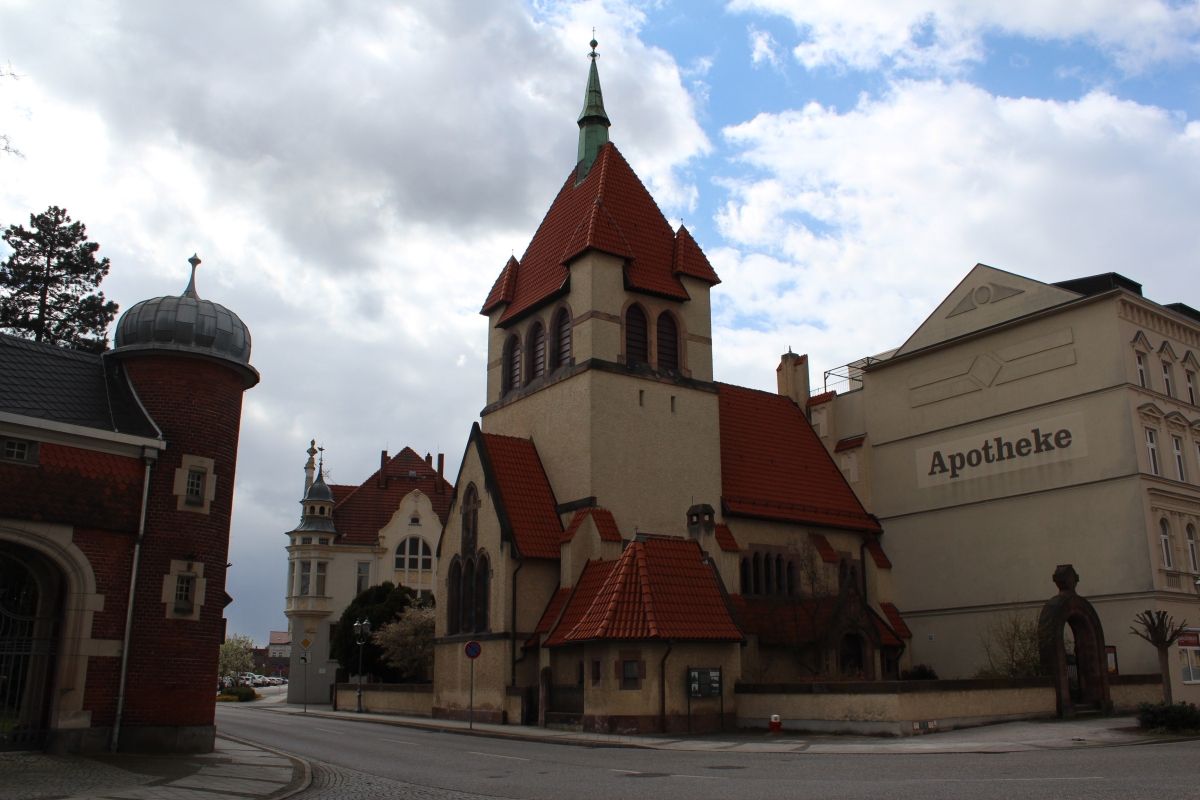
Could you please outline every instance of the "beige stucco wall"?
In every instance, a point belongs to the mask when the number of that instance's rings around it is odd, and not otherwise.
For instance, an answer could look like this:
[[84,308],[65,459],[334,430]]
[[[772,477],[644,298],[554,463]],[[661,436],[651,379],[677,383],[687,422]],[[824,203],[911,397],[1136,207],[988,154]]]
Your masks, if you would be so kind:
[[[367,712],[397,714],[409,716],[428,717],[432,715],[433,688],[427,684],[413,685],[407,684],[391,685],[384,687],[367,683],[363,687],[363,708]],[[357,704],[357,686],[339,683],[337,690],[337,708],[341,710],[355,709]]]

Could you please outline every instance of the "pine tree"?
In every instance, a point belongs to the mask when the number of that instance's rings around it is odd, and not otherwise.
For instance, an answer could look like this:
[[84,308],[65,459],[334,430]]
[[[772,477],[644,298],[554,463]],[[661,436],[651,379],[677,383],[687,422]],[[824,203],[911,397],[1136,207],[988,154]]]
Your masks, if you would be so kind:
[[20,225],[8,226],[2,237],[13,251],[0,268],[0,329],[41,342],[63,345],[99,353],[107,347],[106,330],[118,311],[117,303],[106,301],[103,293],[95,290],[109,271],[109,258],[95,259],[99,244],[87,241],[86,228],[81,222],[72,222],[65,209],[53,205],[41,214],[30,214],[30,230]]

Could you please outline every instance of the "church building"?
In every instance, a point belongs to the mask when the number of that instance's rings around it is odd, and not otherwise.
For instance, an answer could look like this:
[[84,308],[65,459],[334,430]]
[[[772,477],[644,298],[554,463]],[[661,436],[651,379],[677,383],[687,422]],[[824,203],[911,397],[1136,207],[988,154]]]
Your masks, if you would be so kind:
[[[736,680],[785,682],[827,676],[879,679],[898,676],[910,633],[892,601],[891,566],[879,521],[865,510],[808,423],[796,374],[780,372],[780,395],[723,384],[713,377],[710,292],[720,279],[686,227],[672,228],[610,137],[593,42],[575,162],[521,258],[506,262],[481,308],[489,322],[486,405],[469,438],[436,552],[437,627],[433,715],[466,718],[473,693],[475,720],[565,723],[603,731],[703,730],[733,723]],[[480,645],[473,661],[465,645]]]

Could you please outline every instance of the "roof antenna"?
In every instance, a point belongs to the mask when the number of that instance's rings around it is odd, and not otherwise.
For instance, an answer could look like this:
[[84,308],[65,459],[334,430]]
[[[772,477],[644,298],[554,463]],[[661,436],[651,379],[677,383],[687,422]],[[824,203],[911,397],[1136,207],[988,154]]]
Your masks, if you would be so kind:
[[188,260],[191,265],[191,276],[188,284],[183,294],[183,296],[198,300],[199,298],[195,286],[195,277],[197,268],[202,262],[195,252]]

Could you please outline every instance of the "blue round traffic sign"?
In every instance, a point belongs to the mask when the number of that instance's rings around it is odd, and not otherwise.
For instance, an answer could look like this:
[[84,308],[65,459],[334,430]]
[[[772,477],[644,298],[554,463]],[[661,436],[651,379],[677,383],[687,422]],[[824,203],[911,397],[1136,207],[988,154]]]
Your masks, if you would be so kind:
[[465,655],[470,659],[475,659],[481,654],[482,646],[478,641],[473,640],[466,643],[464,648]]

